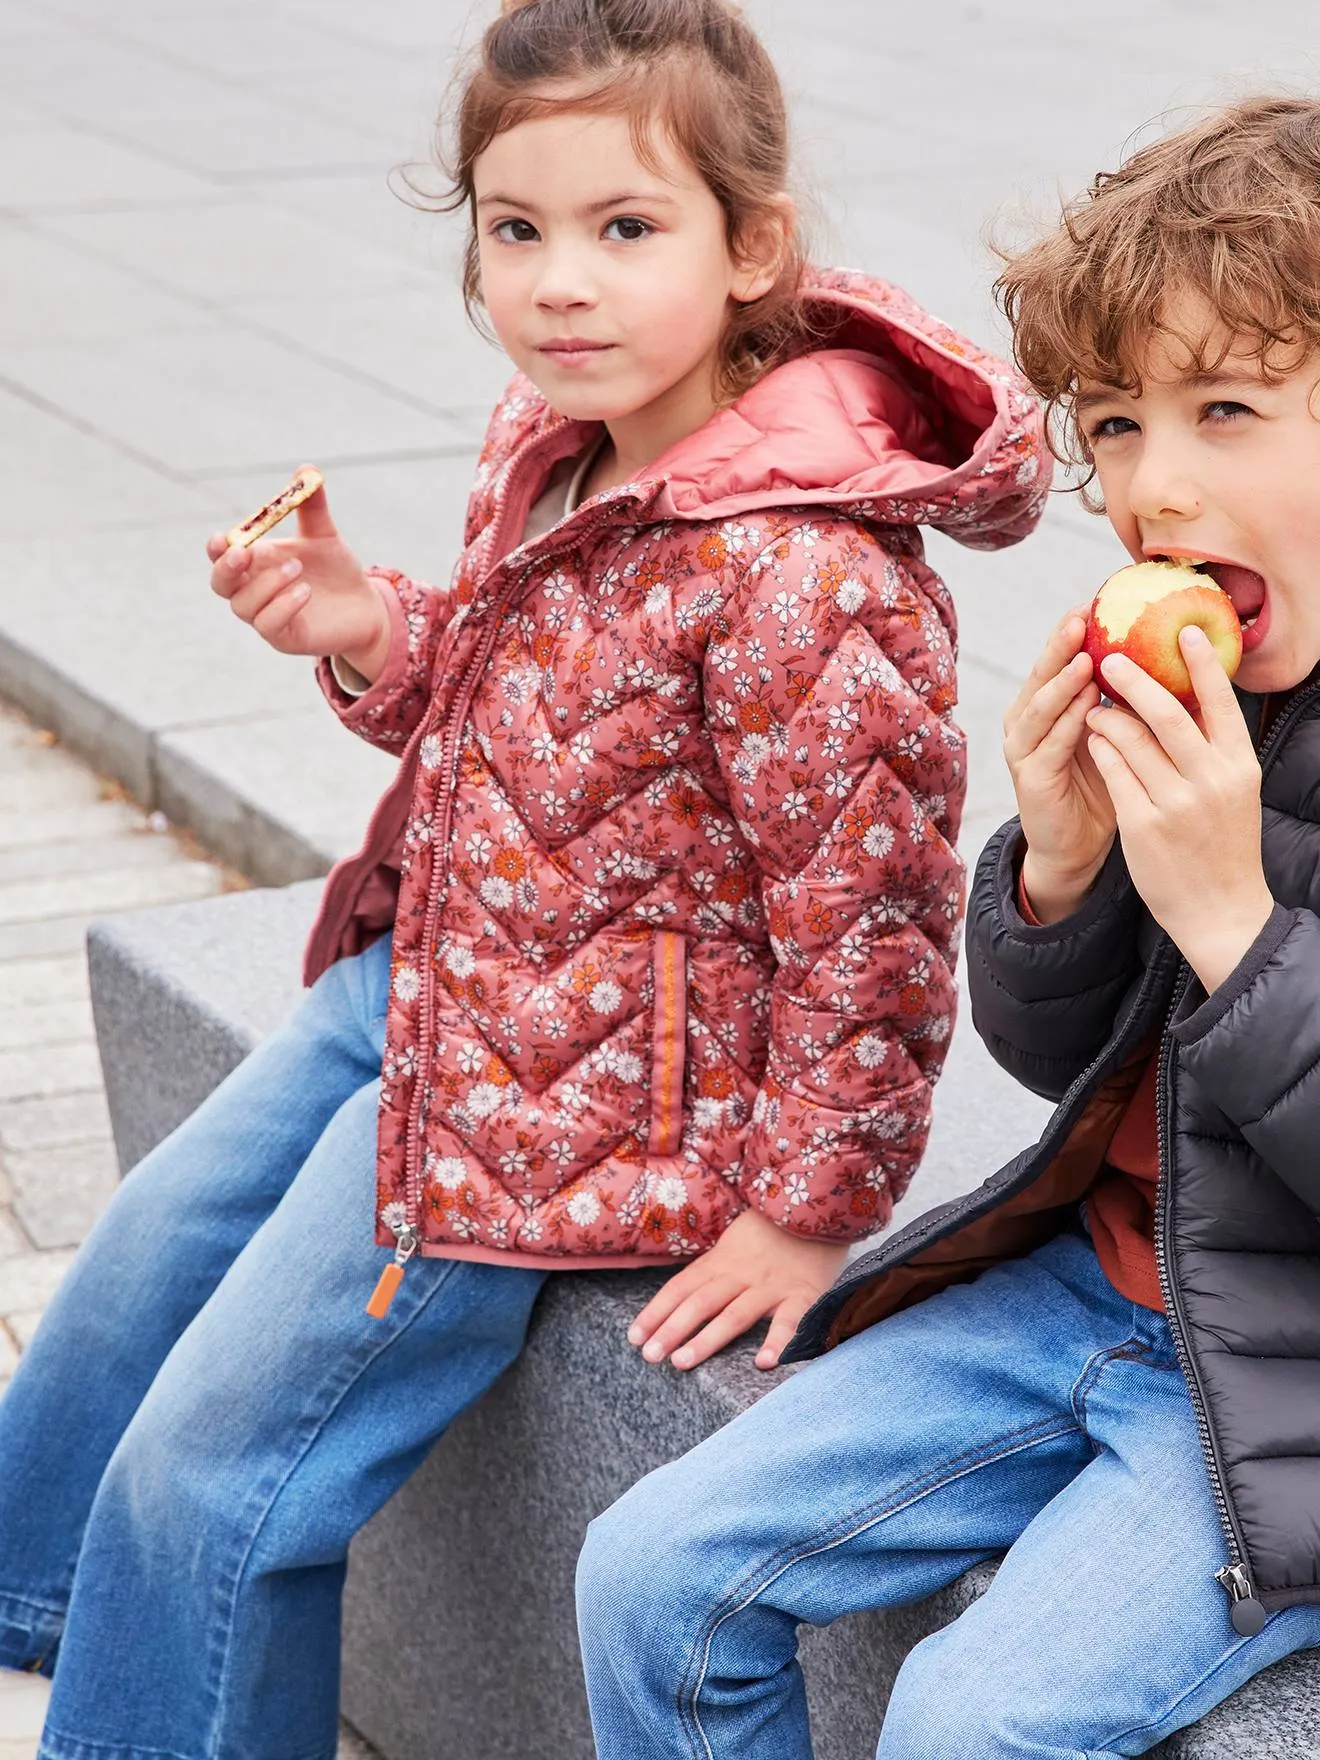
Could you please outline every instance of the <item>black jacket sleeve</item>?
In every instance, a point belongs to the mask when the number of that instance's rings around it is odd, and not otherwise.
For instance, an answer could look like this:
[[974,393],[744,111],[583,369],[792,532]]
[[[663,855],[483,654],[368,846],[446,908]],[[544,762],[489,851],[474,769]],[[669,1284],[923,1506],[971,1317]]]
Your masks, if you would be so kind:
[[1320,1215],[1320,952],[1320,920],[1312,911],[1278,906],[1234,972],[1190,1016],[1170,1029],[1180,1048],[1180,1062],[1271,1169],[1287,1183],[1313,1214]]
[[996,1061],[1032,1092],[1056,1102],[1108,1041],[1122,1001],[1140,966],[1138,935],[1142,908],[1117,842],[1086,900],[1072,916],[1045,926],[1028,925],[1017,907],[1017,885],[1024,849],[1019,821],[1013,818],[991,839],[976,865],[967,922],[967,968],[974,1026]]

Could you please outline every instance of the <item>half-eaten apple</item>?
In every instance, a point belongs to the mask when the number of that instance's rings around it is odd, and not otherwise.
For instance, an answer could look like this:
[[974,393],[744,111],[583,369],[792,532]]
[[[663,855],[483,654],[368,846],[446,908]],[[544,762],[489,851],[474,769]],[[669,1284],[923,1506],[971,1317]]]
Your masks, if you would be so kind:
[[1186,708],[1196,707],[1196,694],[1178,642],[1181,630],[1192,625],[1203,629],[1230,679],[1235,673],[1242,657],[1242,628],[1231,597],[1208,574],[1200,573],[1192,562],[1150,561],[1123,567],[1104,582],[1091,605],[1083,650],[1091,657],[1101,688],[1113,701],[1128,706],[1099,671],[1101,660],[1113,653],[1123,653],[1174,695]]

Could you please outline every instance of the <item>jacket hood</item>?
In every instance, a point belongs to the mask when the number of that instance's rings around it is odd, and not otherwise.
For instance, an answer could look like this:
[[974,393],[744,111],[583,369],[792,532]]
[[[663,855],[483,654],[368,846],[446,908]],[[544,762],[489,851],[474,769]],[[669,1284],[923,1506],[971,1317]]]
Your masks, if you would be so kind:
[[768,374],[734,403],[661,456],[648,473],[666,484],[654,513],[685,519],[722,518],[791,502],[845,511],[885,523],[928,523],[973,546],[994,547],[1024,535],[1038,516],[1051,478],[1039,404],[1015,371],[923,311],[908,295],[880,280],[852,272],[812,270],[807,283],[811,331],[819,343]]

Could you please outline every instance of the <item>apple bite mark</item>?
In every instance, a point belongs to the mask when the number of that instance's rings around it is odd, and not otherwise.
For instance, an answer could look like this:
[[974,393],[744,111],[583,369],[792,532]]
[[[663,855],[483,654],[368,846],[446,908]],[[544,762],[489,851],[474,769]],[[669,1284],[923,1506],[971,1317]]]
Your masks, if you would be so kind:
[[[1101,661],[1112,653],[1124,653],[1187,707],[1195,707],[1196,694],[1178,642],[1181,629],[1195,625],[1204,631],[1230,678],[1240,663],[1244,637],[1233,599],[1211,576],[1184,562],[1148,561],[1120,569],[1102,585],[1091,606],[1084,645],[1099,678]],[[1105,680],[1101,686],[1113,701],[1128,706]]]

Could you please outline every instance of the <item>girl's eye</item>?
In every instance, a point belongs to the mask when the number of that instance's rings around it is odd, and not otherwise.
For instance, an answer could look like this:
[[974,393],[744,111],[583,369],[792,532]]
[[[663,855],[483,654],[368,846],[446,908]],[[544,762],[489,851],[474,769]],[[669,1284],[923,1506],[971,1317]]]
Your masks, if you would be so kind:
[[604,236],[616,242],[637,242],[651,234],[654,229],[649,223],[637,217],[625,216],[610,221],[604,229]]
[[534,225],[522,219],[508,219],[496,223],[492,229],[493,237],[507,243],[520,244],[535,242],[539,236]]
[[1091,430],[1087,438],[1093,444],[1099,440],[1115,438],[1130,432],[1138,432],[1137,424],[1126,417],[1114,416],[1100,420]]
[[1220,400],[1205,405],[1202,414],[1204,419],[1214,424],[1224,424],[1232,422],[1241,415],[1249,415],[1253,413],[1249,406],[1232,400]]

